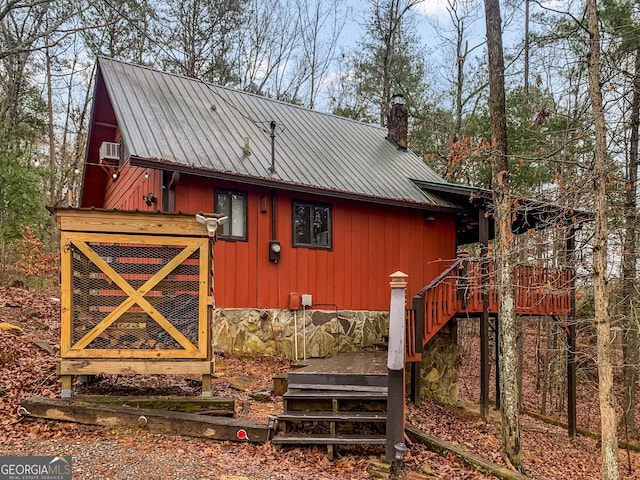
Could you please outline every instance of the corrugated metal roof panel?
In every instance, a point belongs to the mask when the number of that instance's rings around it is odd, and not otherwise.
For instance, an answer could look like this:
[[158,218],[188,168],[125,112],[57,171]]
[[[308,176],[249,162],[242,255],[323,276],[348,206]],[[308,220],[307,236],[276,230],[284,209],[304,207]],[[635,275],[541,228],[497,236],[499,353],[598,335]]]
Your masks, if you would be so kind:
[[[318,112],[263,97],[104,58],[99,58],[99,64],[124,140],[132,157],[163,160],[202,169],[328,189],[367,196],[442,206],[451,206],[447,201],[416,186],[411,179],[440,183],[442,179],[412,152],[399,150],[386,137],[386,130],[376,126]],[[276,173],[270,175],[271,155],[270,121],[276,121],[275,160]],[[243,155],[244,137],[249,137],[251,155]]]

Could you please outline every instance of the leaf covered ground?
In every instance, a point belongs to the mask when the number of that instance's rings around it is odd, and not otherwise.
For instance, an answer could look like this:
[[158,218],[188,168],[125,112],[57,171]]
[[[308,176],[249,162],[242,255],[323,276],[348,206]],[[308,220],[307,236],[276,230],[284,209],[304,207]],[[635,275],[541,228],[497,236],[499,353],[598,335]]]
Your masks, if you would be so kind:
[[[0,321],[16,325],[24,331],[18,335],[0,331],[0,455],[72,455],[74,463],[74,479],[182,479],[243,479],[362,479],[373,478],[366,472],[371,460],[380,457],[380,451],[372,447],[339,448],[335,459],[330,461],[322,447],[276,448],[269,444],[259,445],[212,441],[176,436],[153,434],[143,430],[112,429],[33,419],[17,414],[20,401],[32,396],[60,397],[60,382],[56,373],[57,347],[59,340],[59,301],[48,296],[17,288],[0,288]],[[565,430],[524,415],[522,419],[525,467],[532,477],[542,479],[599,479],[599,445],[595,439],[584,436],[569,440]],[[289,363],[285,358],[227,355],[216,357],[216,376],[213,395],[234,397],[236,401],[236,416],[264,422],[268,414],[281,412],[282,397],[274,397],[269,401],[256,401],[251,394],[254,390],[271,388],[273,375],[287,371]],[[443,406],[427,400],[419,408],[409,405],[407,413],[408,422],[417,428],[458,445],[504,466],[500,445],[499,415],[493,411],[489,422],[482,421],[470,408]],[[77,392],[122,395],[199,395],[200,389],[199,378],[171,376],[104,376],[90,386],[76,386]],[[492,478],[458,462],[453,456],[443,458],[415,442],[405,457],[404,467],[398,478],[484,479]],[[463,361],[461,379],[468,384],[460,391],[470,401],[477,395],[472,378],[478,373],[477,358],[470,356]],[[640,478],[640,455],[620,450],[621,478]],[[592,386],[591,394],[581,392],[578,409],[584,418],[586,410],[597,409],[597,395]],[[525,390],[534,388],[525,382]]]

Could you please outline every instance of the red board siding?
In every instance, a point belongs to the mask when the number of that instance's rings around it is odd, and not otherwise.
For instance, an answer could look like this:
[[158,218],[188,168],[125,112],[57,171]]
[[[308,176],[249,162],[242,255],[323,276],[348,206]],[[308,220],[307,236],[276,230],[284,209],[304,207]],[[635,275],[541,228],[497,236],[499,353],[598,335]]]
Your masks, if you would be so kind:
[[[455,258],[455,230],[453,217],[441,214],[432,222],[426,222],[424,211],[304,195],[281,191],[276,192],[276,217],[277,231],[275,237],[271,236],[272,208],[272,190],[237,185],[222,184],[184,175],[176,189],[176,210],[186,212],[213,211],[214,188],[229,188],[248,192],[248,241],[217,241],[214,250],[215,288],[216,305],[220,307],[288,308],[289,292],[313,295],[313,305],[336,305],[340,309],[365,310],[389,310],[389,275],[399,269],[409,275],[408,295],[413,295],[444,269],[442,260]],[[292,203],[294,199],[329,203],[332,207],[332,250],[292,247]],[[282,248],[280,261],[276,265],[268,259],[269,242],[273,239],[280,240]],[[260,207],[266,203],[266,213]]]
[[[104,208],[111,209],[150,211],[161,210],[162,195],[161,178],[161,173],[160,171],[130,166],[127,162],[124,166],[118,169],[118,176],[114,181],[111,176],[107,181]],[[148,207],[142,197],[152,192],[156,198],[156,202]]]

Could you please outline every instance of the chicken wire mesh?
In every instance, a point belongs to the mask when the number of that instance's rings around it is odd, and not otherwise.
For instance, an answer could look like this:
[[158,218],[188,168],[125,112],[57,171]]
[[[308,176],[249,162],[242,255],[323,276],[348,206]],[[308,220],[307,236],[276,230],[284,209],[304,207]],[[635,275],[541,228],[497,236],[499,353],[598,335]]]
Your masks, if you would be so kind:
[[[71,329],[73,345],[79,341],[130,297],[98,266],[80,250],[73,248],[72,257],[72,282],[73,312]],[[143,298],[186,338],[194,345],[198,346],[199,326],[199,250],[197,250],[179,264],[148,291]],[[91,350],[117,349],[140,350],[175,350],[184,348],[159,323],[148,314],[144,307],[134,301],[119,317],[84,348]],[[147,245],[120,243],[87,242],[88,246],[132,288],[138,290],[183,250],[183,246]]]

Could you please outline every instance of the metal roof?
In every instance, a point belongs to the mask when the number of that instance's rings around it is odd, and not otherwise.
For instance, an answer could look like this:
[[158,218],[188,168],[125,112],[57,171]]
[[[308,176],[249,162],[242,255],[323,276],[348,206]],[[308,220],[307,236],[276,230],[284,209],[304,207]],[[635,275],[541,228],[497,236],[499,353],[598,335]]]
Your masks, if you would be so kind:
[[[410,179],[439,183],[446,183],[414,153],[397,149],[396,145],[386,139],[387,131],[381,127],[318,112],[260,96],[101,57],[98,62],[125,146],[132,160],[173,164],[193,169],[193,173],[215,172],[244,179],[253,179],[372,198],[449,208],[457,205],[419,187]],[[275,173],[270,173],[271,157],[270,123],[275,120]],[[246,137],[251,154],[242,152]]]

